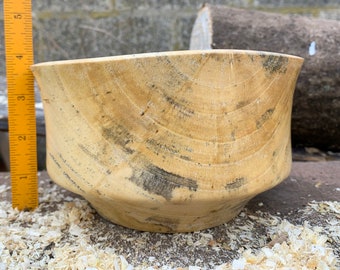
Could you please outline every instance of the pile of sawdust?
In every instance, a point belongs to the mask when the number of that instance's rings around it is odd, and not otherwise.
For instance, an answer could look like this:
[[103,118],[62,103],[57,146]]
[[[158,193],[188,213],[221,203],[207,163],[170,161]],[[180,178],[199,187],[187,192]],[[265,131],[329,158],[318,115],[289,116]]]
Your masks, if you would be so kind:
[[[339,247],[340,223],[340,202],[314,202],[310,204],[301,212],[301,216],[327,215],[327,219],[322,226],[313,225],[308,222],[296,226],[280,217],[261,212],[248,213],[246,209],[233,221],[221,226],[224,236],[222,242],[212,229],[199,232],[180,234],[160,234],[134,231],[129,229],[128,233],[121,232],[117,237],[112,231],[119,227],[102,220],[85,200],[64,195],[55,184],[50,190],[40,190],[41,197],[39,206],[34,212],[22,212],[12,209],[10,202],[5,201],[0,202],[0,270],[5,269],[144,269],[246,269],[337,269],[339,265],[335,248]],[[193,265],[176,265],[176,260],[171,261],[174,257],[188,256],[190,250],[210,250],[207,254],[202,253]],[[166,250],[159,253],[161,257],[140,255],[154,248],[156,254],[163,246]],[[234,255],[228,260],[222,261],[218,259],[221,255],[229,252]],[[9,186],[0,185],[0,195],[9,192]],[[103,230],[106,225],[111,229]],[[188,250],[187,254],[182,250]]]

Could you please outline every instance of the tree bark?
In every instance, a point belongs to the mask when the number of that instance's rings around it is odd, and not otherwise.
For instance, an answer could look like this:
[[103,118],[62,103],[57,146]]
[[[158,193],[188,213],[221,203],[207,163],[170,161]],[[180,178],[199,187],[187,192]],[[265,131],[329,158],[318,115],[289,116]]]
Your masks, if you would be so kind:
[[317,19],[294,15],[282,15],[257,11],[235,9],[222,6],[206,5],[199,11],[191,36],[190,49],[241,49],[267,51],[296,55],[304,58],[305,62],[298,80],[294,97],[292,121],[292,135],[293,145],[314,146],[324,149],[335,150],[340,150],[340,21]]

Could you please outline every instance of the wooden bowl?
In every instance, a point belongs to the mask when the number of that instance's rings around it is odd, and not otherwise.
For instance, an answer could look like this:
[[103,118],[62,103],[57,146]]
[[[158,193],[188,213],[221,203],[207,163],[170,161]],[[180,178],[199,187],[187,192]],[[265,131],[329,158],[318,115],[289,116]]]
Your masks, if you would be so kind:
[[298,57],[265,52],[228,50],[208,50],[152,53],[87,59],[50,62],[33,65],[32,70],[40,87],[46,120],[47,146],[47,169],[50,176],[56,183],[86,198],[102,216],[117,224],[144,231],[169,232],[187,232],[212,227],[226,222],[235,216],[252,197],[275,186],[289,175],[291,164],[290,126],[293,93],[303,59]]

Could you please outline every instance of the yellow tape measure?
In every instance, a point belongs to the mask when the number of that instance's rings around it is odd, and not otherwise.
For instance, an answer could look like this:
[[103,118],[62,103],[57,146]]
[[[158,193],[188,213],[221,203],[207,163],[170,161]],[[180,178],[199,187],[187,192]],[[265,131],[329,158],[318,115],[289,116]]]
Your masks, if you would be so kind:
[[36,138],[36,123],[35,110],[34,87],[34,79],[29,67],[34,63],[33,54],[32,25],[31,0],[4,0],[4,7],[5,44],[6,60],[6,72],[8,91],[8,112],[9,134],[10,156],[11,183],[12,193],[12,207],[21,210],[32,210],[38,206],[38,192]]

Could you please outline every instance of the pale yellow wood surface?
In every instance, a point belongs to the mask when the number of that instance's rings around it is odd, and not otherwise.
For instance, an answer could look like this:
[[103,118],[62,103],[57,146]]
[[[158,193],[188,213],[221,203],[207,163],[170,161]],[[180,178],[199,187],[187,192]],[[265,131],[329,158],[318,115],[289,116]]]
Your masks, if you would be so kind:
[[47,145],[47,169],[52,179],[61,186],[83,196],[105,217],[115,223],[141,230],[167,232],[192,231],[210,227],[226,222],[236,215],[250,198],[278,184],[288,176],[291,166],[290,128],[292,100],[295,85],[303,60],[297,57],[253,51],[209,50],[154,53],[91,59],[51,62],[34,65],[32,69],[40,87],[46,119]]

